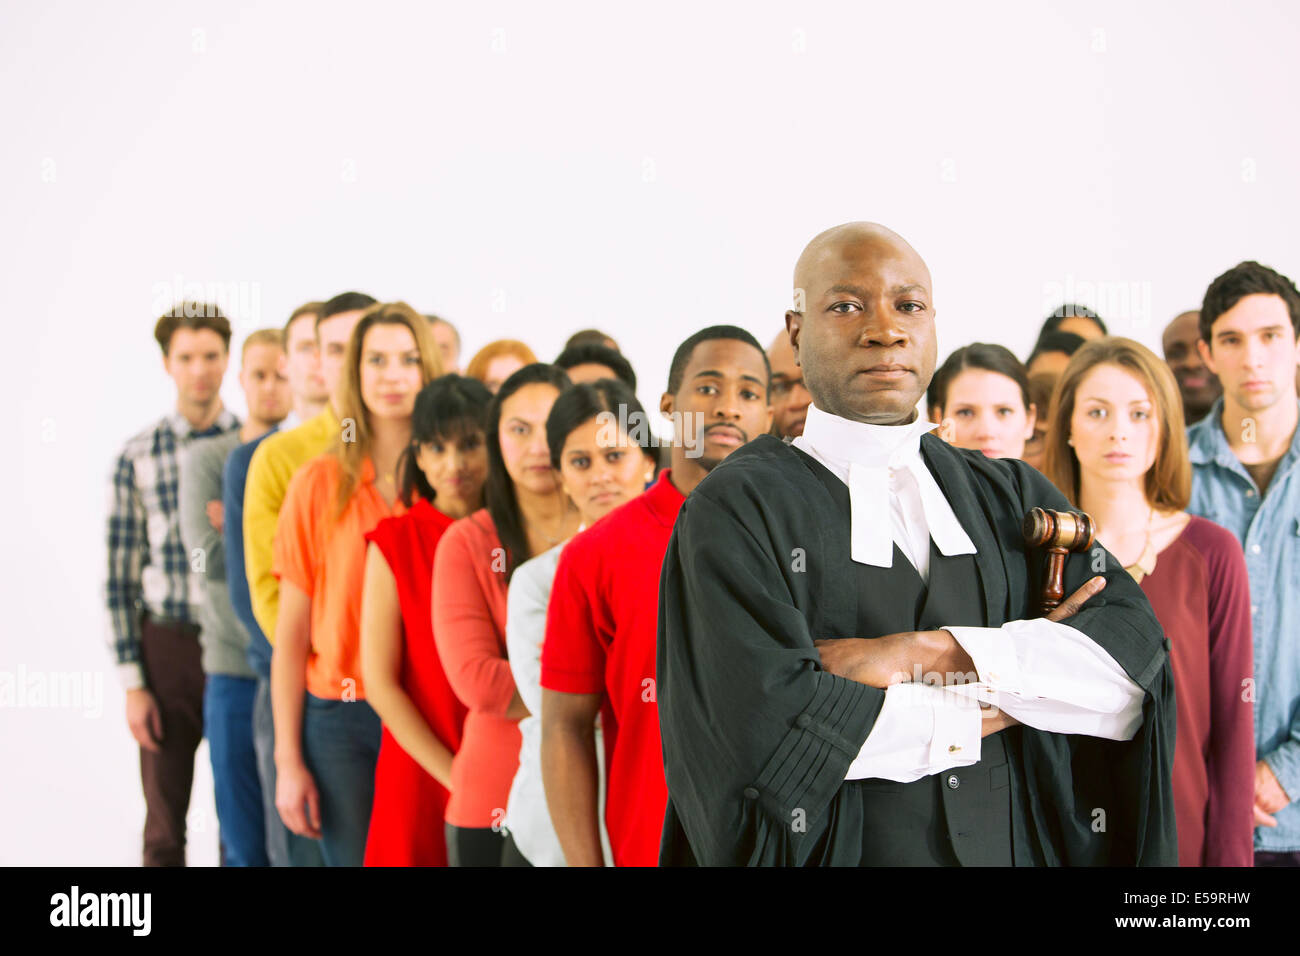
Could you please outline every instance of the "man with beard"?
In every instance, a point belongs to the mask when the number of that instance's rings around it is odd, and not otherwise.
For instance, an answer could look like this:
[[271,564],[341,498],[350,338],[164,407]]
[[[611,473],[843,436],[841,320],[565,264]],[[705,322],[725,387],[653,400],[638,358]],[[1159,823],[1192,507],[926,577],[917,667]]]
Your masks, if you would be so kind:
[[777,437],[788,440],[802,435],[808,408],[811,402],[811,397],[804,385],[802,374],[795,360],[788,333],[782,330],[773,341],[767,353],[772,372],[771,399],[773,410],[773,425],[771,433]]
[[1165,359],[1175,377],[1183,403],[1185,424],[1189,426],[1202,420],[1223,392],[1217,376],[1205,364],[1197,345],[1200,338],[1199,311],[1186,311],[1174,318],[1162,332],[1162,345]]
[[1168,644],[1139,586],[1101,547],[1065,558],[1066,601],[1046,619],[1036,618],[1040,591],[1020,527],[1032,507],[1066,511],[1069,503],[1043,476],[1021,462],[954,448],[933,435],[916,408],[934,373],[936,356],[932,285],[926,264],[902,238],[875,223],[849,223],[816,236],[795,266],[795,307],[785,314],[792,345],[812,398],[803,436],[788,444],[762,435],[710,473],[681,510],[663,565],[659,603],[658,687],[665,770],[669,794],[660,863],[718,865],[1172,865],[1177,861],[1171,778],[1175,718]]
[[644,494],[616,509],[573,539],[559,559],[550,601],[542,657],[542,768],[547,804],[568,865],[602,865],[598,805],[598,773],[592,728],[600,715],[607,769],[605,819],[615,866],[653,866],[657,863],[666,799],[655,685],[656,613],[661,566],[676,517],[686,497],[724,458],[771,427],[770,368],[760,345],[748,332],[733,326],[712,326],[690,336],[676,351],[659,409],[677,424],[670,465]]

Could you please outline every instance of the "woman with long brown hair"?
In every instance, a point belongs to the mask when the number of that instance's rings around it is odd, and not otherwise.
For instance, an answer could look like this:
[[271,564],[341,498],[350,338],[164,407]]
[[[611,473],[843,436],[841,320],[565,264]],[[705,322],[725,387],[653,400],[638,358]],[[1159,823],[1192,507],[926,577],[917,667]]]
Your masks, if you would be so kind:
[[273,551],[273,570],[280,579],[280,605],[272,662],[272,701],[276,735],[277,807],[286,825],[295,833],[320,840],[326,865],[362,865],[381,735],[380,720],[365,699],[360,656],[360,615],[367,544],[364,537],[381,519],[407,510],[399,497],[397,465],[411,438],[411,422],[415,398],[425,384],[441,374],[441,361],[426,320],[406,303],[375,304],[363,314],[349,340],[343,373],[339,435],[329,451],[305,464],[292,478],[278,519]]
[[553,467],[545,429],[550,409],[570,381],[560,368],[541,363],[526,365],[507,378],[489,406],[485,433],[489,464],[484,490],[484,508],[452,524],[443,534],[435,554],[432,587],[433,636],[449,683],[468,709],[461,744],[451,764],[451,797],[446,809],[446,842],[449,866],[499,866],[505,844],[502,824],[522,745],[518,722],[529,713],[516,687],[508,659],[506,625],[508,586],[516,567],[574,535],[581,516],[565,492]]
[[1185,511],[1191,492],[1191,468],[1178,389],[1167,366],[1139,342],[1109,336],[1089,342],[1075,351],[1054,390],[1048,421],[1045,472],[1072,503],[1097,521],[1097,539],[1139,582],[1168,638],[1177,695],[1177,726],[1173,778],[1180,866],[1250,866],[1252,861],[1254,778],[1253,707],[1242,689],[1253,674],[1249,584],[1242,548],[1230,531]]

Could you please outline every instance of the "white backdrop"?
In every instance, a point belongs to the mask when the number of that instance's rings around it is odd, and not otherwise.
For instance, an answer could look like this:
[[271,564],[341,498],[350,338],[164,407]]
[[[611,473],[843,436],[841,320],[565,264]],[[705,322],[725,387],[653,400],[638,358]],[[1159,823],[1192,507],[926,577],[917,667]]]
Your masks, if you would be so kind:
[[[295,304],[353,288],[443,314],[463,330],[465,357],[493,337],[522,337],[546,360],[577,327],[597,326],[615,335],[639,373],[643,403],[657,402],[676,343],[705,324],[739,323],[765,343],[781,328],[795,256],[815,232],[848,219],[876,219],[905,235],[932,267],[942,354],[973,340],[1001,341],[1023,357],[1045,313],[1065,297],[1096,307],[1116,331],[1157,347],[1164,322],[1198,303],[1209,279],[1246,257],[1300,276],[1297,94],[1300,12],[1284,3],[825,3],[481,4],[475,12],[411,3],[5,3],[0,10],[0,254],[8,355],[0,393],[16,424],[17,464],[0,474],[8,528],[0,558],[0,863],[136,864],[143,811],[136,755],[108,658],[102,596],[108,468],[124,439],[158,417],[174,399],[150,333],[174,286],[196,283],[229,305],[239,341],[251,328],[281,325]],[[196,782],[191,863],[216,861],[210,773],[203,750]],[[77,706],[42,707],[20,689],[85,677],[86,692]],[[242,415],[233,360],[223,396]]]

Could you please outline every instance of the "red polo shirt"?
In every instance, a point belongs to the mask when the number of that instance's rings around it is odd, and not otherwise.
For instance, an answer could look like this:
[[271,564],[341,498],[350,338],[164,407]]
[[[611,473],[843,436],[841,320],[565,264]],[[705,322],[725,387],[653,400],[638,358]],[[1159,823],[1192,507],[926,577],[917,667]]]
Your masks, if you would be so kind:
[[541,686],[554,691],[582,694],[603,694],[602,723],[608,777],[605,817],[616,866],[657,866],[667,796],[655,688],[657,615],[660,568],[684,497],[672,484],[668,468],[646,492],[610,513],[570,541],[560,556],[549,605],[542,655]]

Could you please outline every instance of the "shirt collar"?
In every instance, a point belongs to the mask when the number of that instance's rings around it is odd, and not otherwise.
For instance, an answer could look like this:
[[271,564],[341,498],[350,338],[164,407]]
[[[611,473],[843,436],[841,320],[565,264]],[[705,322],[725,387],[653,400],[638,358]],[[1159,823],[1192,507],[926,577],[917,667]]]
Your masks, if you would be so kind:
[[219,413],[213,424],[204,429],[195,429],[189,420],[177,410],[173,409],[166,417],[167,424],[178,438],[185,439],[218,435],[239,426],[239,419],[227,408],[223,407]]
[[1189,427],[1189,459],[1194,464],[1207,464],[1220,458],[1223,454],[1232,455],[1222,428],[1223,397],[1219,397],[1204,417],[1198,422]]
[[642,495],[650,511],[668,528],[673,526],[683,503],[686,499],[671,481],[671,468],[665,468],[660,473],[656,481]]
[[914,420],[906,425],[887,426],[851,421],[818,409],[814,404],[809,404],[801,443],[817,449],[819,455],[843,463],[855,463],[872,467],[900,467],[911,461],[920,459],[920,437],[935,428],[936,424],[924,420],[918,411]]

